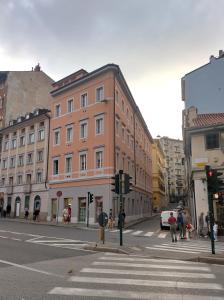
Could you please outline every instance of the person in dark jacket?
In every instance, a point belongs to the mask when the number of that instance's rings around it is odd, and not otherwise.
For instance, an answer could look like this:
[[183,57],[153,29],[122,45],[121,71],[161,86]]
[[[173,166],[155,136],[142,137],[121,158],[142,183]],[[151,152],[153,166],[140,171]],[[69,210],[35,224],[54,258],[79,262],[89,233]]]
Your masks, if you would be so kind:
[[183,239],[184,237],[184,227],[183,229],[184,223],[183,216],[181,212],[179,212],[177,218],[177,223],[180,235],[180,238]]

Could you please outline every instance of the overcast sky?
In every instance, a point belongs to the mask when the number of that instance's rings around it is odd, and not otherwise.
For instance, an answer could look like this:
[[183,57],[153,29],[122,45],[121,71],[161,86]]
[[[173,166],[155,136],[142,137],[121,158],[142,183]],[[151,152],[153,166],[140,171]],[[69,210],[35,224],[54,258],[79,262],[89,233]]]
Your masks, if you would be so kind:
[[210,54],[218,55],[218,50],[224,48],[223,40],[224,16],[224,0],[76,0],[0,0],[0,70],[29,70],[39,62],[42,68],[52,79],[57,80],[83,68],[90,72],[108,63],[115,63],[119,65],[125,77],[131,91],[153,137],[158,135],[182,139],[181,127],[184,104],[181,100],[181,78],[190,71],[208,62]]

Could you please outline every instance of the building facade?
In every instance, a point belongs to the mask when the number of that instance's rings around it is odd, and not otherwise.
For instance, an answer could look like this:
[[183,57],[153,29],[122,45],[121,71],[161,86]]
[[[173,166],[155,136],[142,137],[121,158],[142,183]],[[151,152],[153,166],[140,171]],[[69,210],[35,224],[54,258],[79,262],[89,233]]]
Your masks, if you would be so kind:
[[162,149],[159,139],[154,139],[154,143],[152,147],[152,179],[153,201],[153,209],[154,211],[158,211],[162,209],[162,208],[166,208],[168,204],[168,198],[166,197],[165,188],[166,173],[165,162],[165,155]]
[[186,74],[182,79],[182,99],[185,105],[185,109],[189,109],[191,106],[195,106],[200,114],[205,113],[218,113],[224,111],[224,101],[223,103],[224,95],[224,54],[223,50],[219,50],[219,57],[210,56],[210,62]]
[[186,174],[185,169],[184,158],[185,158],[183,145],[183,141],[178,139],[173,139],[166,137],[161,137],[160,141],[163,150],[165,154],[167,173],[167,182],[168,184],[167,189],[167,193],[169,198],[169,202],[185,201],[186,197],[186,183],[185,176]]
[[1,181],[0,190],[0,203],[2,208],[6,209],[7,205],[11,205],[11,216],[18,217],[24,217],[25,208],[28,209],[31,215],[36,209],[40,209],[40,218],[45,220],[47,216],[48,200],[48,188],[47,184],[48,164],[48,149],[50,118],[48,109],[37,109],[32,113],[28,113],[24,116],[20,116],[15,120],[10,121],[8,126],[0,130],[1,144],[1,160],[0,177]]
[[[186,161],[188,169],[188,191],[191,215],[195,226],[197,226],[199,217],[202,211],[206,215],[208,211],[208,202],[207,181],[206,177],[205,166],[208,165],[222,173],[224,172],[224,113],[204,114],[198,114],[196,107],[192,107],[185,111],[184,135],[186,156]],[[220,226],[224,229],[224,207],[220,205],[218,200],[213,194],[213,207],[215,220],[217,220]]]
[[[152,188],[151,184],[152,178],[152,145],[153,141],[145,122],[133,98],[119,67],[113,64],[109,64],[89,73],[82,69],[54,83],[51,94],[53,98],[51,108],[52,117],[51,122],[49,172],[50,198],[48,212],[49,221],[57,216],[59,221],[62,220],[62,211],[66,205],[71,204],[71,222],[86,223],[88,204],[88,191],[94,195],[94,201],[89,208],[89,223],[96,223],[101,210],[108,212],[112,208],[115,218],[119,211],[119,205],[118,196],[111,191],[112,176],[120,170],[131,175],[133,184],[133,191],[122,199],[127,221],[145,216],[151,213]],[[58,191],[62,193],[61,197],[56,196]]]
[[20,115],[23,116],[26,112],[30,112],[37,108],[49,108],[50,104],[51,97],[50,92],[52,88],[53,80],[41,70],[39,64],[31,71],[0,71],[0,129],[8,126],[10,120],[17,119]]

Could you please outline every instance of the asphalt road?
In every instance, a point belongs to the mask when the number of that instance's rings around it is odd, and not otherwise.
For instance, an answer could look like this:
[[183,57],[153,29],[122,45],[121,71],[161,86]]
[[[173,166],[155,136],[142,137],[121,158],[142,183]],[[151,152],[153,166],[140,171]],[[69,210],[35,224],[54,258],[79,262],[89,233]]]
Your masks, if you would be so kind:
[[[223,277],[224,267],[220,266],[200,264],[192,262],[159,259],[158,257],[167,256],[167,248],[174,259],[181,255],[186,256],[184,247],[188,247],[188,252],[193,249],[195,241],[189,244],[179,241],[177,245],[164,246],[170,243],[169,231],[160,231],[158,217],[149,220],[127,229],[124,235],[124,243],[139,250],[132,256],[98,253],[83,250],[83,246],[97,241],[99,233],[94,229],[82,229],[71,227],[52,226],[36,224],[25,224],[14,221],[0,219],[0,299],[105,299],[167,299],[168,294],[173,299],[220,300],[224,298],[223,289]],[[107,241],[115,244],[119,242],[119,232],[115,230],[105,232]],[[195,248],[205,251],[207,245],[206,241],[199,241]],[[148,260],[149,256],[154,257],[153,261]],[[145,248],[154,246],[154,250]]]

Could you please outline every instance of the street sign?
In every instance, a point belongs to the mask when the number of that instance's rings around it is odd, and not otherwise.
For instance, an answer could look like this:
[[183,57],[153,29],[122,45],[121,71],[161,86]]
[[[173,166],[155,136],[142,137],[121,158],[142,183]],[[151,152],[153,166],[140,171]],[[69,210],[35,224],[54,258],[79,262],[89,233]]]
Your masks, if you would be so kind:
[[58,196],[56,197],[61,197],[62,196],[62,192],[61,191],[57,191],[56,195]]

